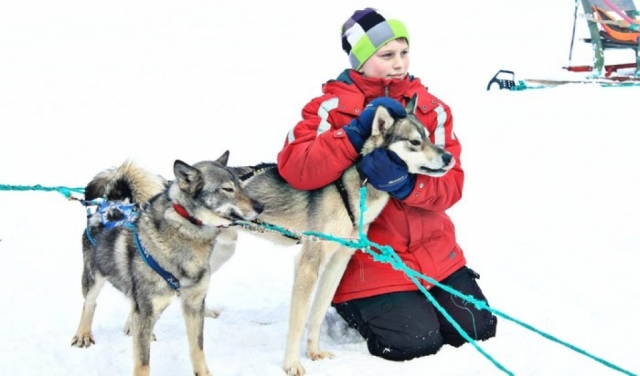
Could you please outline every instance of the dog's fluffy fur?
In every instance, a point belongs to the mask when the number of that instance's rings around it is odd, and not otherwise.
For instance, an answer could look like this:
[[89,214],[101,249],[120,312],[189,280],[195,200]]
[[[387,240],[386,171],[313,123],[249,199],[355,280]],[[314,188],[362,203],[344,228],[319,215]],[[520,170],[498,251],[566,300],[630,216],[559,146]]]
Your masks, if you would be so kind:
[[[252,220],[262,211],[262,205],[246,194],[238,178],[226,165],[229,156],[227,151],[218,160],[199,162],[192,166],[178,160],[174,164],[175,180],[170,183],[128,161],[118,168],[102,171],[87,185],[85,199],[89,200],[102,196],[115,200],[132,201],[143,206],[132,226],[119,226],[109,229],[105,228],[96,212],[89,220],[88,229],[91,240],[85,231],[82,238],[84,265],[82,277],[82,290],[85,300],[77,332],[72,340],[72,346],[87,347],[94,343],[91,327],[98,295],[106,280],[131,299],[131,331],[133,339],[134,375],[148,375],[153,325],[174,297],[179,295],[185,320],[194,374],[199,376],[210,375],[203,351],[203,333],[204,301],[209,285],[209,264],[214,243],[222,228],[239,219]],[[181,284],[178,292],[169,286],[168,282],[146,263],[137,244],[136,233],[142,248]]]
[[[237,176],[249,176],[242,184],[246,194],[264,205],[258,219],[263,222],[299,232],[307,231],[318,232],[344,238],[358,237],[358,228],[349,215],[349,208],[357,222],[360,216],[360,190],[363,182],[355,166],[348,168],[339,180],[348,197],[347,202],[343,201],[338,187],[334,184],[310,192],[293,189],[278,173],[277,167],[272,164],[263,164],[256,166],[230,168]],[[354,250],[329,241],[317,241],[304,237],[298,240],[277,234],[257,232],[252,234],[280,243],[292,245],[300,241],[302,246],[295,263],[295,274],[290,306],[289,322],[283,368],[288,375],[304,375],[305,371],[300,362],[300,345],[306,322],[308,329],[306,355],[312,359],[331,358],[332,354],[319,348],[319,331],[326,312],[348,262]],[[437,177],[444,175],[454,166],[455,160],[450,153],[431,143],[426,134],[424,126],[413,116],[417,98],[413,98],[406,106],[408,117],[395,120],[383,106],[376,110],[371,135],[365,143],[361,154],[367,154],[377,148],[393,150],[408,166],[409,172]],[[247,230],[240,227],[223,228],[218,237],[210,259],[210,273],[215,271],[234,255],[238,232]],[[366,209],[363,220],[365,228],[377,217],[388,201],[389,195],[366,183]],[[144,195],[123,190],[123,196],[137,196],[140,200]],[[309,312],[309,307],[315,289],[315,296]]]
[[[348,202],[343,201],[336,185],[331,185],[312,191],[302,191],[294,189],[283,180],[274,166],[261,165],[253,168],[233,168],[241,177],[255,169],[260,170],[243,183],[247,193],[264,204],[264,211],[257,217],[261,221],[295,231],[319,232],[342,238],[353,238],[358,236],[358,226],[351,221],[347,207],[351,208],[356,224],[360,215],[360,192],[362,180],[355,166],[348,168],[339,179],[347,194]],[[329,241],[319,241],[303,237],[301,250],[296,259],[294,281],[291,298],[289,322],[283,368],[288,375],[302,375],[306,372],[300,362],[300,345],[306,322],[308,329],[306,355],[311,359],[332,358],[332,353],[319,349],[319,331],[326,312],[348,262],[354,250]],[[376,112],[371,133],[362,150],[363,156],[377,148],[392,149],[407,164],[410,172],[437,177],[442,176],[454,166],[455,160],[450,153],[430,142],[424,127],[414,116],[416,97],[406,105],[408,117],[395,120],[384,107],[379,107]],[[377,217],[388,201],[389,195],[366,183],[366,210],[363,218],[364,230]],[[286,244],[296,243],[286,237],[267,233],[258,235]],[[232,242],[226,242],[222,262],[230,258],[234,249]],[[224,233],[239,231],[235,227],[223,230]],[[309,312],[309,306],[315,289],[315,296]],[[230,240],[236,235],[225,235]]]

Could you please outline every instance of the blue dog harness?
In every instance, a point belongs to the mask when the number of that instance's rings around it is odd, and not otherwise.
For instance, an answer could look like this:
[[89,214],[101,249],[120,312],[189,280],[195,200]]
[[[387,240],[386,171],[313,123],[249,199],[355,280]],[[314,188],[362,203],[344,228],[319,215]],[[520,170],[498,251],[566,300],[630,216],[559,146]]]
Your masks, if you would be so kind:
[[[133,224],[138,215],[135,204],[126,204],[121,201],[103,201],[98,210],[102,224],[104,225],[106,229],[111,229],[120,226],[124,226]],[[120,218],[116,220],[111,220],[108,215],[116,211],[120,213]]]
[[[181,286],[178,279],[161,267],[142,245],[139,238],[135,222],[139,215],[135,204],[128,204],[121,201],[111,201],[103,200],[96,211],[100,216],[101,222],[105,229],[112,229],[120,226],[130,229],[134,237],[135,244],[139,254],[146,264],[164,279],[173,290],[179,290]],[[89,225],[87,225],[86,232],[89,240],[95,247],[96,242],[90,234]],[[114,220],[111,219],[114,213],[118,213],[118,219]],[[90,213],[88,209],[88,217]]]
[[134,238],[138,252],[145,262],[151,268],[164,279],[173,290],[179,290],[181,286],[179,280],[170,273],[161,267],[155,260],[146,250],[142,245],[139,238],[138,233],[134,224],[126,226],[133,231]]

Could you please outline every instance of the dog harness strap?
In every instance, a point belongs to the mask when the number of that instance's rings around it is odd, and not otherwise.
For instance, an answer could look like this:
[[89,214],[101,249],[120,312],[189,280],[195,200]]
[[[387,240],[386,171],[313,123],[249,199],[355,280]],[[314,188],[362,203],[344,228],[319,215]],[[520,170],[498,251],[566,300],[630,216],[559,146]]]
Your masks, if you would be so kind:
[[143,247],[140,241],[136,228],[132,225],[133,226],[127,226],[133,231],[134,238],[138,252],[147,265],[151,268],[164,279],[173,290],[179,290],[181,286],[179,280],[177,279],[170,273],[161,267],[157,262]]
[[251,171],[238,177],[241,182],[243,182],[248,179],[256,175],[258,170],[255,170]]
[[347,211],[353,225],[356,226],[355,216],[354,215],[350,205],[347,192],[343,183],[341,179],[339,179],[334,182],[334,184],[340,194]]
[[239,180],[243,182],[254,176],[258,175],[268,170],[276,167],[278,165],[274,164],[268,164],[264,165],[260,165],[251,167],[253,169],[249,172],[239,176]]
[[176,203],[173,203],[173,207],[176,212],[183,217],[190,221],[192,224],[200,226],[203,224],[202,221],[190,215],[184,207]]
[[90,227],[88,224],[85,230],[85,234],[86,233],[88,239],[94,247],[95,247],[97,243],[95,239],[92,236],[90,232]]

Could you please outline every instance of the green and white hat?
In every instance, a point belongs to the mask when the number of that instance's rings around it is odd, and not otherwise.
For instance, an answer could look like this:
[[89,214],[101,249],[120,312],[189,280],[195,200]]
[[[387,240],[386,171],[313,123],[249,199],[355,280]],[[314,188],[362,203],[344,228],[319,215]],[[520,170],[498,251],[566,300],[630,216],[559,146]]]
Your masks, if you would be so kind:
[[378,10],[371,8],[364,8],[366,9],[356,11],[344,24],[342,28],[342,47],[344,51],[348,53],[350,62],[353,69],[360,69],[367,59],[374,55],[376,51],[389,41],[400,38],[406,38],[407,42],[409,41],[409,35],[407,29],[401,21],[395,19],[384,17]]

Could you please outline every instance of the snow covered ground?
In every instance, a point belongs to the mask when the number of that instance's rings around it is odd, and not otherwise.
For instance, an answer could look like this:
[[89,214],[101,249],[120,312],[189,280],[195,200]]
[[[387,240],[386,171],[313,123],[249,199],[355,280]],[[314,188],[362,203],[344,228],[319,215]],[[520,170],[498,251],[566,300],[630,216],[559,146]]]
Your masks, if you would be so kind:
[[[488,81],[498,69],[514,69],[518,78],[561,75],[568,62],[575,3],[546,0],[527,3],[497,0],[464,5],[459,2],[424,2],[402,7],[396,2],[224,2],[113,1],[106,3],[29,0],[0,4],[0,185],[83,187],[97,172],[131,158],[169,178],[175,158],[192,163],[231,151],[230,164],[245,165],[274,160],[290,128],[299,120],[301,107],[348,64],[339,40],[340,25],[357,7],[374,6],[396,15],[406,22],[412,36],[412,70],[454,110],[456,133],[463,145],[462,163],[466,172],[465,196],[450,212],[470,265],[482,275],[480,283],[493,308],[631,373],[640,373],[637,308],[640,297],[640,214],[637,109],[640,88],[603,88],[581,85],[519,92],[485,91]],[[54,192],[0,191],[0,368],[5,375],[128,375],[132,369],[131,340],[120,332],[130,307],[122,295],[107,285],[99,299],[94,328],[96,345],[82,350],[70,346],[82,309],[80,236],[85,224],[85,208]],[[207,303],[223,311],[221,317],[205,322],[204,348],[214,375],[281,375],[295,247],[283,249],[247,235],[239,240],[238,254],[213,277]],[[437,355],[397,364],[370,356],[362,339],[339,321],[324,325],[320,344],[337,355],[334,359],[314,362],[302,357],[308,375],[492,375],[503,373],[471,346],[442,349]],[[500,319],[497,338],[478,345],[516,375],[614,375],[623,373],[506,320]],[[191,370],[183,321],[177,303],[168,308],[156,325],[151,364],[154,375],[190,374]],[[576,39],[572,59],[574,64],[590,63],[590,46]],[[631,51],[622,51],[611,59],[631,60]],[[584,20],[579,20],[577,34],[586,37]]]

